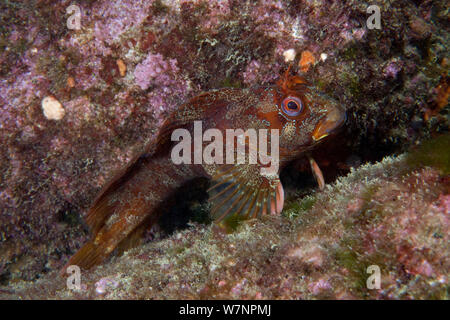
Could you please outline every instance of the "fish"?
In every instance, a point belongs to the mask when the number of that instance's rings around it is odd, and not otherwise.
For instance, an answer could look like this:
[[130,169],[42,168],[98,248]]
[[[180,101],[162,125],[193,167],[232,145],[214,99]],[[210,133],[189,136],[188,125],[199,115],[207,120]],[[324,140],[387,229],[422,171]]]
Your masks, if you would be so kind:
[[[150,142],[142,153],[137,155],[122,169],[107,182],[94,201],[85,218],[85,222],[89,226],[92,236],[69,260],[62,271],[72,264],[84,269],[89,269],[102,263],[115,250],[123,251],[138,244],[144,232],[159,220],[161,213],[161,204],[182,185],[196,177],[210,178],[209,199],[211,206],[211,217],[215,223],[219,224],[231,217],[246,219],[258,218],[267,214],[281,214],[284,204],[284,190],[279,177],[280,170],[294,159],[304,156],[308,157],[313,171],[320,188],[324,188],[324,180],[318,164],[311,157],[309,151],[330,135],[336,132],[346,122],[346,113],[337,101],[322,93],[298,74],[291,75],[290,67],[275,84],[245,88],[223,88],[201,93],[176,109],[165,119],[155,139]],[[278,133],[278,137],[272,135],[267,145],[278,144],[278,159],[267,157],[253,162],[235,163],[174,163],[173,152],[176,145],[172,134],[178,129],[195,135],[195,124],[200,122],[204,130],[215,129],[224,134],[229,129],[241,129],[246,132],[251,129]],[[254,146],[248,139],[234,139],[230,145],[236,149],[240,140],[248,153]],[[268,167],[268,162],[278,162],[275,170],[262,170]],[[193,155],[200,145],[194,141],[190,150]],[[207,147],[209,141],[201,141],[201,147]]]

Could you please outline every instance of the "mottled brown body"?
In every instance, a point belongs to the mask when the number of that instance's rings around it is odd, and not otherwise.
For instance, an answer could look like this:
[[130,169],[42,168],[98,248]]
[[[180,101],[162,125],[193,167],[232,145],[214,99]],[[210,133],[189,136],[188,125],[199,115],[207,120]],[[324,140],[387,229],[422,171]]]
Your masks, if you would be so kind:
[[204,171],[198,166],[178,166],[169,161],[166,154],[154,157],[146,155],[138,158],[117,180],[113,179],[111,183],[97,199],[86,217],[86,221],[89,226],[94,237],[70,260],[68,265],[75,264],[87,269],[103,261],[114,249],[120,245],[125,249],[133,244],[138,243],[145,227],[150,226],[159,218],[161,211],[159,207],[163,200],[185,182],[195,177],[204,175]]
[[[280,166],[303,154],[345,121],[345,114],[334,101],[323,96],[312,87],[308,87],[301,77],[287,75],[274,86],[239,89],[231,88],[216,90],[201,94],[179,108],[165,121],[156,140],[149,145],[147,154],[138,157],[106,186],[87,215],[86,221],[92,230],[93,238],[70,259],[68,265],[74,264],[86,269],[102,262],[115,248],[134,243],[144,229],[155,222],[159,217],[158,205],[183,183],[195,177],[202,176],[212,178],[212,186],[209,191],[212,208],[211,215],[218,222],[231,215],[239,215],[245,218],[257,217],[269,213],[276,214],[282,211],[284,199],[284,192],[277,173],[269,175],[261,174],[262,164],[207,164],[195,165],[187,164],[175,165],[170,158],[171,150],[174,144],[171,140],[172,131],[181,127],[193,134],[193,121],[202,121],[203,131],[214,127],[225,133],[225,129],[279,129]],[[321,176],[320,170],[312,158],[311,164],[316,175]],[[210,142],[202,142],[205,147]]]

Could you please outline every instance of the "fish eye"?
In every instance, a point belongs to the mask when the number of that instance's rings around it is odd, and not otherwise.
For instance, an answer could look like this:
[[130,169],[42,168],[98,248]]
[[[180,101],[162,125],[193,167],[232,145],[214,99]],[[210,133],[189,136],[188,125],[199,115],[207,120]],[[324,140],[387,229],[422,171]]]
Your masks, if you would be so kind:
[[299,115],[302,111],[303,109],[303,105],[300,99],[296,97],[293,97],[289,96],[282,101],[282,109],[285,114],[289,116],[295,116]]

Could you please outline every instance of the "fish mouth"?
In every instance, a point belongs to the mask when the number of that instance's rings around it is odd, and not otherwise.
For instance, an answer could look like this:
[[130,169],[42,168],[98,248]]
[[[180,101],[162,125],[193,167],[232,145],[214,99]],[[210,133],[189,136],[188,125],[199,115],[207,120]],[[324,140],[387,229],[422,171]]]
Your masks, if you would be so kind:
[[346,112],[339,107],[335,106],[329,110],[325,116],[319,122],[316,126],[313,132],[312,137],[313,141],[316,142],[326,137],[332,133],[336,131],[345,123],[347,119]]

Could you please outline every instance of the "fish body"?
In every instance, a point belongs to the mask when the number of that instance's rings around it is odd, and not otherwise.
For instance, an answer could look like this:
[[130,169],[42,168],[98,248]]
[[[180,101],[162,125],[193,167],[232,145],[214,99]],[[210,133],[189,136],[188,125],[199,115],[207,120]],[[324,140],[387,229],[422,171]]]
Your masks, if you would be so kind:
[[[254,87],[244,89],[226,88],[200,94],[178,108],[164,122],[155,141],[150,143],[145,153],[136,157],[104,187],[86,216],[86,221],[92,232],[92,239],[71,258],[66,266],[77,265],[85,270],[99,264],[117,248],[126,247],[141,237],[143,231],[159,219],[163,201],[185,182],[196,177],[206,177],[212,180],[210,189],[211,215],[217,223],[231,216],[239,216],[245,219],[257,217],[270,213],[277,214],[283,210],[284,192],[278,175],[281,168],[289,161],[305,154],[321,140],[333,132],[345,122],[345,113],[334,100],[324,96],[299,76],[291,76],[287,73],[274,86]],[[277,159],[266,157],[269,162],[279,161],[275,171],[264,172],[263,168],[267,168],[268,162],[259,157],[254,163],[208,163],[204,162],[175,164],[172,153],[176,145],[173,140],[173,130],[181,129],[195,137],[196,124],[201,123],[203,133],[210,129],[217,129],[221,136],[215,136],[215,140],[223,138],[222,145],[227,146],[227,129],[241,129],[245,133],[250,129],[267,131],[277,129],[279,155]],[[241,142],[248,153],[256,146],[249,139],[240,140],[234,137],[231,143],[233,150],[233,158],[237,159],[237,145]],[[191,141],[191,159],[196,157],[196,150],[208,147],[213,139],[209,141]],[[319,182],[323,186],[320,169],[311,157],[310,162]],[[268,138],[268,151],[275,142]],[[214,155],[221,153],[216,149]]]

